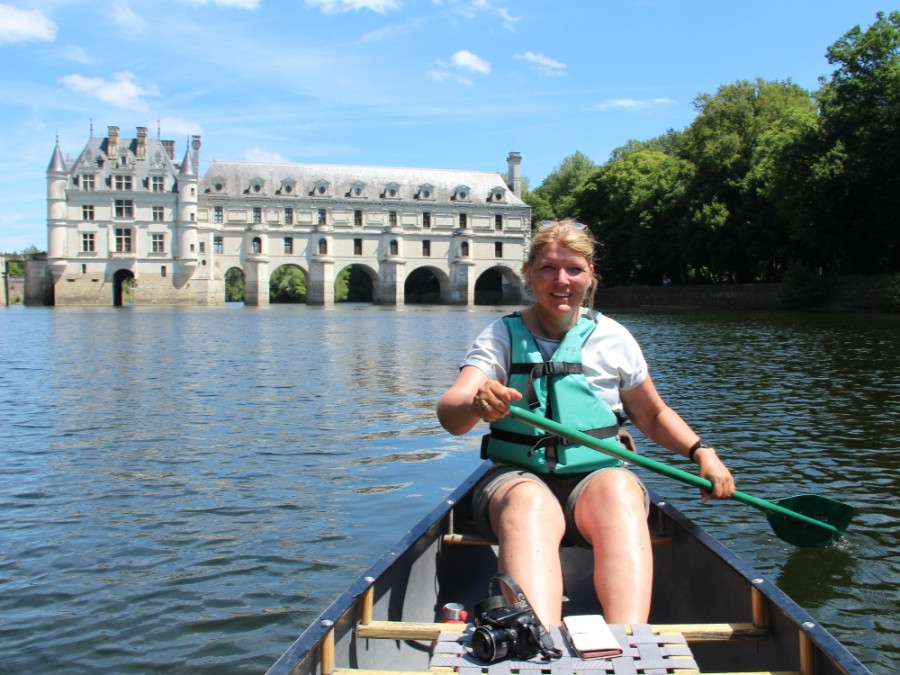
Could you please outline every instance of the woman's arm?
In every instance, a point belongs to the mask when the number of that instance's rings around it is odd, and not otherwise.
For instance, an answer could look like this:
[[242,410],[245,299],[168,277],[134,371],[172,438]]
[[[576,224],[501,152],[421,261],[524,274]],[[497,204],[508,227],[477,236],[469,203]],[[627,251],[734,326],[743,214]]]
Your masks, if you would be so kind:
[[494,380],[489,380],[487,375],[476,366],[464,366],[453,385],[442,395],[437,404],[437,415],[442,426],[453,435],[462,435],[471,430],[480,419],[491,422],[508,414],[509,401],[521,399],[521,394],[517,391],[509,388]]
[[[648,375],[642,384],[630,390],[620,392],[621,399],[626,412],[633,423],[649,438],[654,442],[688,458],[691,449],[700,438],[681,417],[665,403]],[[693,460],[698,463],[700,476],[713,482],[713,490],[707,494],[717,498],[728,498],[733,495],[735,488],[734,480],[730,472],[720,460],[714,448],[706,445],[695,451]]]

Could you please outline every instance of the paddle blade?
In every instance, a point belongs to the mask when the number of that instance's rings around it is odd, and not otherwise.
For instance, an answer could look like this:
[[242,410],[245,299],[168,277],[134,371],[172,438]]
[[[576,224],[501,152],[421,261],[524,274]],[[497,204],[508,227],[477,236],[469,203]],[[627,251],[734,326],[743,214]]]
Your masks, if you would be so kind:
[[767,513],[767,519],[775,534],[784,541],[797,547],[820,547],[828,544],[839,538],[849,525],[853,515],[853,507],[845,503],[822,496],[811,494],[802,494],[772,501],[778,505],[835,527],[836,532],[778,513]]

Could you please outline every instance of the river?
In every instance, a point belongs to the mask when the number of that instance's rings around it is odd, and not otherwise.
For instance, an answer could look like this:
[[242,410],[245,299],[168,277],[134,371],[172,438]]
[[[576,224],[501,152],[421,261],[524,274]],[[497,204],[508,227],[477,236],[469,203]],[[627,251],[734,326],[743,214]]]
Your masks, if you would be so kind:
[[[459,359],[478,331],[504,308],[347,305],[329,309],[298,306],[198,308],[0,308],[0,673],[262,673],[338,593],[473,469],[478,460],[476,435],[453,439],[440,429],[433,414],[435,400],[454,377]],[[659,476],[642,474],[649,484],[779,585],[879,675],[896,672],[900,626],[900,414],[900,317],[777,313],[617,312],[612,315],[630,328],[644,347],[656,384],[667,400],[725,457],[743,491],[769,499],[810,491],[852,503],[858,512],[842,540],[824,549],[793,549],[773,536],[761,512],[733,501],[702,506],[693,489]],[[639,447],[648,456],[690,466],[639,437]]]

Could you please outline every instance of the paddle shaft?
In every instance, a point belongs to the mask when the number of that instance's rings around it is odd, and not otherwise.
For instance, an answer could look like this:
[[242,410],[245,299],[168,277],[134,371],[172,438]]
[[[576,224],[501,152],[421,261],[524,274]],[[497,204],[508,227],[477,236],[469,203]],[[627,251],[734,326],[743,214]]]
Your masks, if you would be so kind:
[[[522,408],[510,406],[510,414],[516,419],[577,444],[585,446],[688,484],[706,490],[712,490],[713,484],[709,480],[627,450],[623,448],[608,448],[599,444],[595,438],[582,432],[574,430]],[[791,517],[835,533],[840,534],[840,530],[832,525],[784,507],[770,501],[755,497],[740,491],[735,491],[732,498],[736,500],[761,509]]]

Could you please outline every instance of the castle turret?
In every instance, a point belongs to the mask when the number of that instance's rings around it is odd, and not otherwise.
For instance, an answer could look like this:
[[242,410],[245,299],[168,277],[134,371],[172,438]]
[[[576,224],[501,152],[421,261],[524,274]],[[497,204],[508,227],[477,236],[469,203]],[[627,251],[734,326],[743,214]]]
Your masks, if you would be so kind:
[[507,159],[508,165],[508,187],[511,189],[515,196],[521,198],[521,187],[522,183],[521,172],[521,154],[518,152],[510,152]]
[[48,247],[48,265],[55,282],[65,270],[67,265],[65,258],[67,254],[66,240],[67,236],[67,213],[66,190],[68,182],[67,168],[57,139],[54,151],[46,172],[47,180]]
[[177,178],[178,193],[177,220],[178,233],[176,251],[178,268],[185,278],[192,276],[198,265],[198,228],[196,219],[198,200],[198,177],[195,171],[191,156],[190,147],[185,153]]

